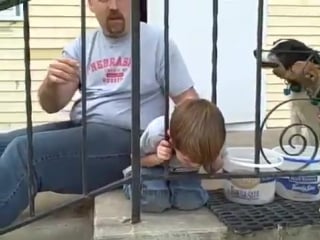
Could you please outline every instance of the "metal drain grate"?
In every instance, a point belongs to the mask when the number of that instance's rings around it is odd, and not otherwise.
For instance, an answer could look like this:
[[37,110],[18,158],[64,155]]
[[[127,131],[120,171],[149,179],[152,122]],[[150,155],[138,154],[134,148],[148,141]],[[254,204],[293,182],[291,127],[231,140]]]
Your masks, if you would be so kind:
[[320,225],[320,214],[319,210],[320,206],[320,201],[316,202],[296,202],[287,200],[277,197],[272,203],[260,206],[250,205],[244,205],[231,202],[224,197],[223,191],[219,190],[214,191],[209,191],[210,198],[208,202],[207,206],[218,218],[222,222],[233,232],[239,234],[247,234],[256,231],[274,229],[280,226],[285,227],[296,227],[308,225]]

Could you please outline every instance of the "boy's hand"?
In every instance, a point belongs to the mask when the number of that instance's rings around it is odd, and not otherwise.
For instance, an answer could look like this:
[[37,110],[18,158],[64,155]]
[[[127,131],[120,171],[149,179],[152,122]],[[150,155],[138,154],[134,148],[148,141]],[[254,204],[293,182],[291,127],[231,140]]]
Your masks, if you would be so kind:
[[169,142],[165,140],[162,140],[159,144],[157,148],[157,158],[162,161],[167,161],[171,159],[172,155],[172,149]]

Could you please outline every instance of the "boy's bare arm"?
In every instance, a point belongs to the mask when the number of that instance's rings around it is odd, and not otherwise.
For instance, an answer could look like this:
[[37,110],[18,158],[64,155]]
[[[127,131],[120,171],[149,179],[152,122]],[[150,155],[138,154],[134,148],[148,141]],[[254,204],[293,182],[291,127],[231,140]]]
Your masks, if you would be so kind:
[[142,158],[141,159],[141,166],[146,167],[152,167],[162,164],[163,160],[162,162],[161,159],[158,158],[156,154],[151,154],[146,156]]

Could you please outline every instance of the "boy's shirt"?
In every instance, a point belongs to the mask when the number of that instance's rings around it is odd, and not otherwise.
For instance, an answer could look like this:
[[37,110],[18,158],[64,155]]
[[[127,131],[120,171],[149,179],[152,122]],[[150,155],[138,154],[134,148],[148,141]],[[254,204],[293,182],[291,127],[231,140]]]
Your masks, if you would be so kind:
[[[142,134],[140,138],[140,156],[141,158],[151,154],[155,154],[157,150],[157,146],[158,146],[161,140],[165,139],[165,133],[164,124],[165,118],[164,116],[160,116],[151,121],[147,126],[145,130]],[[169,162],[169,170],[173,172],[193,172],[198,171],[198,169],[188,168],[184,167],[176,157],[177,156],[173,155]],[[131,166],[127,167],[123,172],[125,176],[128,176],[128,173],[131,172]]]

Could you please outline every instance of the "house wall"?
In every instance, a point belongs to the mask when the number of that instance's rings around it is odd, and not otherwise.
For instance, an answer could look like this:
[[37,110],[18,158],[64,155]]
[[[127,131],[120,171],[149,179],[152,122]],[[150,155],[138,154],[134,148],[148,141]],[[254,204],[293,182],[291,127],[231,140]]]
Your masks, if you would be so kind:
[[[42,111],[38,103],[37,94],[37,90],[42,80],[45,76],[48,65],[54,59],[60,56],[62,48],[76,37],[80,35],[80,0],[70,0],[66,1],[60,0],[32,0],[30,3],[30,32],[32,83],[33,117],[34,125],[45,123],[49,121],[66,118],[67,114],[63,112],[56,114],[47,114]],[[24,62],[23,21],[9,22],[2,21],[0,24],[0,131],[24,127],[26,122],[25,105]],[[87,26],[90,28],[97,27],[97,22],[88,9]],[[69,105],[66,109],[71,108]]]

